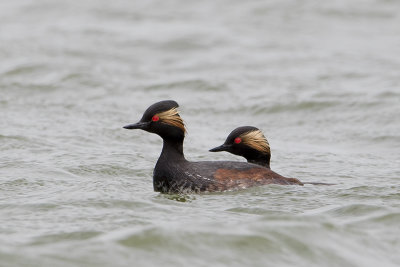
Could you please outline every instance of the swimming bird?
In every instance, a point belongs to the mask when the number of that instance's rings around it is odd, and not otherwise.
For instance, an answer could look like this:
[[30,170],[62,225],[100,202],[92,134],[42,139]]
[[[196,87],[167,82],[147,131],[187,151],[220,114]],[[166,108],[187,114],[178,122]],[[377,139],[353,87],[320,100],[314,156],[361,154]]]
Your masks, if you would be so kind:
[[[267,140],[262,131],[255,127],[251,126],[242,126],[233,130],[228,136],[223,144],[217,147],[211,149],[208,151],[213,152],[225,151],[236,155],[244,157],[249,163],[253,163],[270,169],[270,165],[271,153],[270,146]],[[305,182],[302,184],[323,185],[335,185],[330,183],[310,182]]]
[[243,156],[249,163],[253,163],[270,169],[270,163],[271,155],[270,146],[267,140],[262,131],[255,127],[251,126],[243,126],[235,129],[230,133],[223,144],[208,151],[212,152],[216,152],[223,151],[229,152],[236,155]]
[[125,129],[139,129],[159,135],[163,140],[163,146],[161,154],[157,162],[153,172],[153,187],[155,192],[170,193],[212,192],[242,189],[254,186],[270,184],[293,185],[304,185],[297,179],[284,177],[274,172],[267,168],[247,162],[223,161],[207,161],[193,162],[186,160],[183,150],[183,144],[186,132],[184,123],[178,112],[178,103],[172,100],[165,100],[156,103],[147,108],[139,122],[124,126]]

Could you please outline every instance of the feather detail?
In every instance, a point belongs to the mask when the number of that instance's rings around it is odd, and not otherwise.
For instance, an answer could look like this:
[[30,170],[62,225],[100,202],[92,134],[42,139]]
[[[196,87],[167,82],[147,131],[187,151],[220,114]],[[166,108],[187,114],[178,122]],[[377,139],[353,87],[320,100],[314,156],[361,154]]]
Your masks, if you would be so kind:
[[242,138],[242,143],[254,149],[263,153],[268,154],[270,153],[270,147],[268,141],[260,130],[253,130],[255,131],[250,131],[240,135],[241,140]]
[[161,122],[180,128],[185,134],[186,132],[186,131],[184,123],[182,119],[179,115],[178,109],[176,107],[169,110],[162,112],[156,114],[159,118]]

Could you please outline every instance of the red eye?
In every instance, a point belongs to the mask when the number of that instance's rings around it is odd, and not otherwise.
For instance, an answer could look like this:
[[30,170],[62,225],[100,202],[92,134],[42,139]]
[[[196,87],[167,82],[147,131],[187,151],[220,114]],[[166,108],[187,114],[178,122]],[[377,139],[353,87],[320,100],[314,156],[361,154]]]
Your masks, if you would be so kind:
[[241,138],[238,137],[234,139],[234,143],[238,144],[241,143],[242,139],[241,141]]
[[155,115],[152,117],[152,121],[155,122],[159,121],[159,116]]

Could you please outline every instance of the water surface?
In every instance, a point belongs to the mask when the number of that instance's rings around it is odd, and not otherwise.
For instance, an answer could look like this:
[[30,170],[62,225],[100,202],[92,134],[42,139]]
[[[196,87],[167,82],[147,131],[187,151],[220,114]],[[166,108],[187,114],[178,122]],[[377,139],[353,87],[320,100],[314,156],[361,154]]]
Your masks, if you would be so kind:
[[[400,119],[400,2],[387,0],[321,1],[111,1],[7,0],[0,4],[0,266],[339,266],[399,266],[400,232]],[[126,131],[121,126],[138,121],[149,104],[165,99],[175,99],[181,106],[181,115],[189,128],[184,150],[189,160],[244,160],[226,153],[208,153],[208,149],[222,143],[231,130],[238,126],[253,125],[263,130],[272,148],[271,168],[281,174],[307,181],[335,183],[335,186],[265,186],[241,191],[183,196],[162,195],[152,190],[152,171],[161,149],[160,137],[139,131]]]

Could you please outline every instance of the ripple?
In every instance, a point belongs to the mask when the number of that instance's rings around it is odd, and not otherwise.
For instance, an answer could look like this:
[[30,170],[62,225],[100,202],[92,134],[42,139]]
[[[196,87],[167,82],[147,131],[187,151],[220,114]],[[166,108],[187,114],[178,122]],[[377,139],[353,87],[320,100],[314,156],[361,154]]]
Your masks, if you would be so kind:
[[378,216],[369,219],[370,221],[378,224],[382,224],[386,226],[397,226],[400,220],[400,212],[393,212],[391,213],[387,213],[383,215]]
[[[96,175],[96,174],[108,176],[128,176],[132,175],[132,169],[127,167],[122,167],[115,164],[116,165],[110,164],[91,164],[87,165],[83,165],[67,168],[67,171],[75,175],[83,176],[88,175]],[[140,177],[145,177],[147,174],[147,170],[137,170],[139,171],[135,171],[135,175],[139,176]]]
[[145,90],[153,91],[158,90],[164,90],[169,89],[169,90],[173,89],[178,90],[188,90],[211,91],[223,91],[225,88],[225,86],[221,84],[211,84],[203,80],[188,80],[184,81],[180,81],[164,83],[157,84],[151,85],[144,87]]
[[275,215],[280,214],[282,213],[274,210],[273,210],[262,208],[254,208],[238,207],[234,207],[236,208],[231,208],[226,210],[226,211],[238,213],[243,213],[261,215]]
[[189,253],[197,252],[198,254],[199,247],[194,245],[200,245],[200,250],[207,251],[210,244],[223,248],[224,244],[230,244],[231,248],[239,251],[243,249],[250,251],[254,248],[263,248],[263,250],[275,250],[280,249],[275,246],[273,241],[261,236],[246,234],[228,234],[216,233],[183,231],[176,229],[171,229],[172,231],[160,228],[151,228],[129,235],[129,236],[118,241],[121,244],[125,246],[139,248],[152,251],[160,249],[170,251],[177,251]]
[[374,205],[358,204],[349,204],[349,205],[338,207],[328,211],[328,213],[329,213],[336,216],[352,216],[357,217],[365,215],[370,215],[373,213],[377,212],[381,212],[386,209],[385,208],[381,206]]
[[46,66],[41,64],[25,64],[14,67],[2,74],[6,77],[11,76],[24,75],[34,73],[43,69],[47,67]]
[[335,106],[339,104],[339,102],[337,101],[302,101],[304,102],[290,103],[291,104],[286,103],[271,105],[267,107],[263,107],[258,105],[248,109],[252,110],[252,113],[256,115],[270,113],[276,113],[292,111],[312,111],[314,112],[323,110],[328,109]]
[[47,235],[43,235],[35,238],[30,244],[30,245],[35,246],[48,244],[52,244],[60,242],[71,241],[82,241],[90,239],[100,235],[101,233],[102,232],[92,231],[78,231],[76,232],[72,232],[56,234]]

